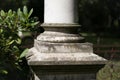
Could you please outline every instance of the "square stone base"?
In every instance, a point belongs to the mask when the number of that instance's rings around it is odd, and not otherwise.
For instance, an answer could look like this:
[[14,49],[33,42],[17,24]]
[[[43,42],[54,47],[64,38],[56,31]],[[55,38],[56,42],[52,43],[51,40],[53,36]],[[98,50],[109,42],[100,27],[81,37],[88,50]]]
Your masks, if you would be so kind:
[[58,43],[44,42],[37,40],[39,41],[35,41],[35,43],[34,47],[29,50],[29,55],[28,53],[26,57],[28,60],[29,67],[30,65],[32,69],[35,74],[34,76],[34,80],[96,80],[96,74],[101,67],[103,67],[107,60],[93,53],[93,48],[91,43]]
[[96,80],[96,74],[99,69],[105,65],[75,65],[77,66],[73,65],[48,65],[50,66],[46,65],[48,66],[31,66],[34,72],[35,72],[34,76],[34,80]]

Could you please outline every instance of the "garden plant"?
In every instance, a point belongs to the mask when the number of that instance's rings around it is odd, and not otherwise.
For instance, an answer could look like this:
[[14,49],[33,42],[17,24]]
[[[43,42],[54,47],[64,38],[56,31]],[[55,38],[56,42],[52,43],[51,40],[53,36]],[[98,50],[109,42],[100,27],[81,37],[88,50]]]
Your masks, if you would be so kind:
[[[21,35],[22,37],[22,32],[26,31],[30,31],[34,29],[35,27],[39,22],[37,21],[32,17],[31,16],[33,12],[33,10],[32,8],[29,12],[26,6],[24,6],[22,10],[20,8],[16,11],[11,10],[11,9],[7,12],[3,10],[0,11],[0,80],[21,80],[20,78],[21,76],[17,76],[17,72],[19,74],[20,72],[22,76],[25,76],[26,75],[25,72],[21,66],[22,65],[24,64],[23,60],[25,56],[26,52],[27,54],[28,49],[25,49],[20,46],[22,46],[21,43],[22,45],[22,40]],[[22,74],[21,72],[23,72]],[[15,76],[12,76],[13,75]]]

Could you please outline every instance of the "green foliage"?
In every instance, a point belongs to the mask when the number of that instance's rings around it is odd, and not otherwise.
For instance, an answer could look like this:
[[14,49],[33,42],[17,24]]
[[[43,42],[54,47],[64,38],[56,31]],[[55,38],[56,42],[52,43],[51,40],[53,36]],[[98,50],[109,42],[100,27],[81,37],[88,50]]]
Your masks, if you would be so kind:
[[27,5],[27,2],[28,4],[29,0],[0,0],[0,10],[3,10],[1,9],[8,11],[6,10],[12,9],[13,10],[17,10],[19,7],[22,8],[22,6]]
[[101,36],[101,33],[105,32],[108,33],[106,32],[112,33],[110,32],[117,33],[114,35],[118,35],[120,31],[119,32],[120,28],[120,0],[80,0],[79,7],[79,15],[80,15],[79,17],[80,23],[83,27],[82,28],[83,31],[95,32],[98,36]]
[[103,68],[98,72],[97,76],[97,80],[120,80],[120,61],[109,61],[104,68]]
[[21,53],[20,58],[21,58],[25,57],[29,49],[26,49]]
[[[19,67],[18,63],[20,59],[24,57],[28,50],[25,50],[24,52],[21,47],[22,41],[19,35],[19,32],[26,31],[30,31],[40,22],[35,21],[34,18],[32,18],[30,17],[33,12],[33,10],[32,8],[29,12],[26,6],[24,6],[22,11],[20,8],[16,11],[11,10],[11,9],[7,12],[6,12],[3,10],[0,11],[0,52],[1,50],[0,55],[0,74],[6,74],[8,73],[6,69],[1,68],[1,66],[5,66],[3,64],[7,62],[8,64],[8,62],[16,67]],[[22,52],[23,51],[23,54],[21,54]]]

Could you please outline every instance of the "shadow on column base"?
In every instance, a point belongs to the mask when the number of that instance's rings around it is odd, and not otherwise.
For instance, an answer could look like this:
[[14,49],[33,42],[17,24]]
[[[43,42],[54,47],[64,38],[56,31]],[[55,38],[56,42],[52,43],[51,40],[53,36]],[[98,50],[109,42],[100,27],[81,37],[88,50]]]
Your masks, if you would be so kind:
[[97,73],[99,69],[100,69],[105,65],[65,65],[67,66],[63,65],[58,65],[60,66],[56,65],[51,65],[53,66],[48,65],[46,66],[31,66],[34,72],[35,72],[34,76],[34,80],[96,80],[96,73]]

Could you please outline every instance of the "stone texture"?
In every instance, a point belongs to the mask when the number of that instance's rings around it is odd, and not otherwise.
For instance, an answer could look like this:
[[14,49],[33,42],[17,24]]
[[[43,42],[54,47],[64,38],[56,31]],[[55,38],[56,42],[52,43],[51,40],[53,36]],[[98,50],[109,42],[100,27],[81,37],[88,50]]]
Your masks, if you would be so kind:
[[81,65],[50,65],[52,66],[48,65],[43,65],[39,66],[31,66],[34,71],[36,72],[35,77],[36,79],[34,80],[96,80],[96,75],[95,73],[103,66],[101,65],[88,65],[90,66],[83,65],[79,66]]
[[78,30],[80,27],[80,25],[76,24],[42,24],[43,28],[44,26],[45,32],[38,36],[37,39],[39,41],[44,42],[59,43],[70,43],[73,42],[71,43],[75,42],[73,43],[77,42],[75,43],[82,42],[84,41],[84,38],[79,35],[81,34],[78,34]]
[[105,64],[105,62],[106,60],[101,57],[99,57],[99,56],[92,53],[88,53],[87,51],[87,53],[83,52],[79,53],[81,52],[71,53],[67,52],[69,53],[62,53],[64,52],[60,53],[40,53],[34,48],[33,47],[30,51],[28,57],[27,55],[28,60],[28,64],[31,65],[87,65],[94,64],[92,65],[97,64],[95,65],[100,64]]
[[60,53],[92,53],[93,52],[92,45],[93,44],[87,43],[61,43],[63,44],[59,43],[54,43],[46,42],[42,42],[35,40],[35,44],[34,45],[36,49],[37,49],[39,53],[57,53],[55,54]]
[[[37,80],[95,80],[96,77],[95,76],[97,75],[93,74],[54,74],[56,75],[51,74],[45,75],[44,74],[40,76],[39,77]],[[39,75],[40,75],[40,74],[39,73]]]
[[[35,73],[34,79],[37,80],[95,80],[96,78],[96,72],[102,67],[103,67],[107,60],[93,53],[93,45],[90,43],[84,42],[84,38],[77,34],[78,25],[77,24],[56,24],[56,27],[55,24],[43,24],[41,25],[45,28],[45,32],[41,34],[35,39],[34,43],[34,47],[29,50],[29,54],[27,54],[26,58],[28,59],[28,63],[32,68],[32,69]],[[76,28],[75,26],[76,25]]]

